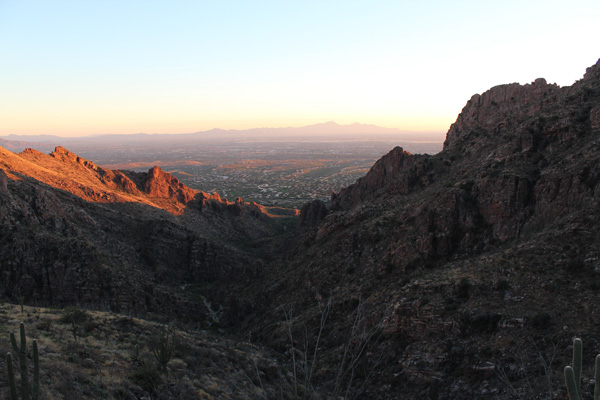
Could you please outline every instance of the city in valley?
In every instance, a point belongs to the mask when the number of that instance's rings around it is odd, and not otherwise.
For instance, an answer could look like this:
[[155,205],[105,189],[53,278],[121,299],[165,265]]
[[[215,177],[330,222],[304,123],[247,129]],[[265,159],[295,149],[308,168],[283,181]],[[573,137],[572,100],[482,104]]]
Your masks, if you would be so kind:
[[404,143],[388,140],[314,142],[310,141],[280,142],[213,143],[194,146],[172,146],[155,150],[141,147],[131,151],[118,152],[113,149],[105,155],[99,149],[85,156],[110,169],[127,169],[137,171],[146,171],[156,164],[176,177],[189,187],[210,193],[217,192],[221,197],[231,200],[241,197],[244,201],[255,202],[263,205],[290,208],[299,208],[307,202],[318,199],[328,202],[332,192],[348,186],[367,173],[376,160],[399,144],[412,153],[435,153],[441,150],[441,142],[419,143]]

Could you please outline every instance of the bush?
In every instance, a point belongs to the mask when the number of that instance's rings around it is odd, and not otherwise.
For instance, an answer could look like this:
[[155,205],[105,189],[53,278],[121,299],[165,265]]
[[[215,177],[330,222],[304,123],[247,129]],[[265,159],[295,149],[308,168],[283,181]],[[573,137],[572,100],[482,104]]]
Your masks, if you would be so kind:
[[72,324],[70,323],[80,324],[86,321],[88,317],[87,313],[83,310],[79,308],[73,307],[69,307],[64,309],[62,313],[63,315],[59,318],[59,322],[65,324]]
[[87,334],[88,334],[96,329],[100,328],[100,323],[95,321],[89,320],[90,321],[86,321],[83,325],[83,331]]
[[150,364],[145,364],[137,368],[134,372],[132,379],[136,383],[146,391],[150,393],[156,391],[157,386],[161,384],[162,382],[161,374],[157,368]]
[[54,322],[50,319],[44,318],[40,320],[36,326],[37,329],[42,331],[49,332],[51,331],[52,327],[52,322]]
[[154,336],[149,343],[149,347],[157,362],[162,371],[166,371],[167,364],[171,359],[177,345],[177,341],[175,333],[170,327],[164,327],[159,334]]

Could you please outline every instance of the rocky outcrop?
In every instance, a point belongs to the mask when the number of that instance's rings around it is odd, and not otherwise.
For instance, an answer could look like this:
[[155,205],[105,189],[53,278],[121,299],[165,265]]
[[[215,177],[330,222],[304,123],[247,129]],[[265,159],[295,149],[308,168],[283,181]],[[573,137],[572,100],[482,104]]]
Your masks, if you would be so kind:
[[543,144],[547,139],[564,144],[590,129],[595,130],[597,125],[597,99],[600,88],[599,75],[600,66],[596,64],[586,70],[584,78],[570,87],[559,87],[554,84],[548,84],[542,77],[530,84],[522,85],[516,83],[494,87],[480,95],[476,94],[469,100],[448,132],[444,146],[447,149],[458,146],[469,146],[480,137],[491,137],[525,147],[529,141]]
[[308,203],[303,206],[300,211],[300,217],[298,223],[300,227],[305,226],[315,226],[325,218],[328,213],[328,210],[324,202],[320,200],[314,200],[310,203]]
[[366,176],[358,179],[356,183],[344,189],[338,194],[332,194],[332,208],[347,209],[376,197],[381,193],[398,194],[408,194],[416,187],[428,184],[428,155],[413,155],[405,151],[400,147],[396,147],[375,163]]
[[6,193],[8,190],[8,177],[3,169],[0,169],[0,193]]
[[[94,170],[98,170],[98,167],[92,162],[84,159],[69,151],[61,146],[57,146],[50,156],[58,160],[68,164],[74,163],[79,164],[90,169]],[[26,149],[23,153],[35,153],[37,150],[30,149]]]
[[[477,94],[473,95],[458,117],[455,123],[450,126],[444,146],[446,148],[462,143],[469,134],[479,131],[485,131],[490,134],[495,135],[510,132],[515,133],[515,129],[519,129],[520,125],[532,118],[536,118],[553,108],[564,100],[564,93],[556,84],[549,84],[541,77],[531,84],[521,85],[516,83],[497,86],[485,92],[481,95]],[[521,134],[518,130],[516,133]]]
[[176,178],[165,172],[157,166],[156,166],[149,170],[142,185],[143,192],[151,197],[158,197],[162,198],[175,199],[181,203],[185,204],[193,199],[196,195],[196,191],[190,189],[184,185]]

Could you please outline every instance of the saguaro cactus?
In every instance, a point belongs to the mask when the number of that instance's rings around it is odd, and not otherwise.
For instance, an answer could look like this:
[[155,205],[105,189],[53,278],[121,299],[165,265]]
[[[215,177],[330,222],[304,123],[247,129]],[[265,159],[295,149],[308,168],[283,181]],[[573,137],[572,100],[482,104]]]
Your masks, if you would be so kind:
[[[27,359],[27,349],[24,323],[20,322],[20,347],[17,343],[14,333],[10,333],[10,340],[15,353],[19,353],[19,363],[21,379],[21,396],[23,400],[27,400],[31,399],[35,400],[38,398],[39,388],[39,362],[37,340],[33,339],[33,357],[34,367],[33,386],[30,391],[28,378]],[[7,360],[10,390],[11,390],[11,400],[18,400],[16,388],[14,372],[12,366],[12,357],[9,352],[7,355]]]
[[18,399],[17,394],[15,380],[13,368],[12,363],[12,357],[10,352],[8,352],[6,357],[8,374],[9,378],[10,391],[11,399]]
[[[582,340],[576,337],[573,342],[573,350],[572,365],[564,368],[565,381],[566,383],[568,394],[570,400],[580,400],[580,388],[582,364]],[[595,376],[594,400],[600,400],[600,354],[597,354],[595,361],[595,371],[594,378]]]

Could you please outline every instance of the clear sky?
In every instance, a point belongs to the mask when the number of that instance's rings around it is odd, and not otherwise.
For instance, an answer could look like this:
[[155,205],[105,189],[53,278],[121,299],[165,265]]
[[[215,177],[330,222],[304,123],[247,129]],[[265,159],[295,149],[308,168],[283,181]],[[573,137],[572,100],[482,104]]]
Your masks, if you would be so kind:
[[357,122],[410,130],[446,131],[471,95],[503,83],[529,83],[541,76],[562,86],[574,83],[600,58],[600,0],[409,1],[249,0],[245,1],[113,0],[0,0],[0,134],[51,134],[70,136],[110,133],[181,133],[217,128],[238,128],[300,126],[332,120],[342,124]]

